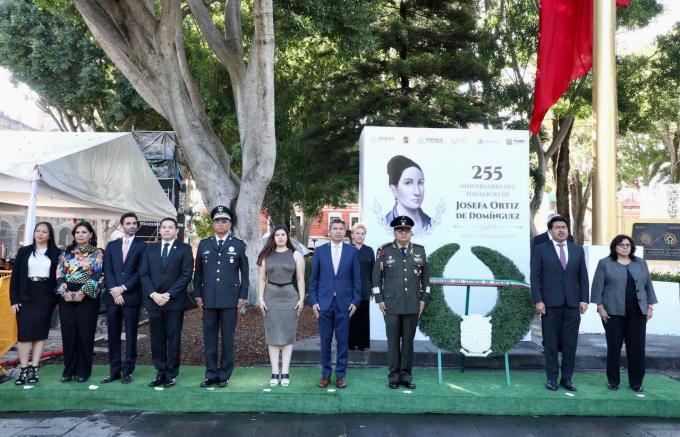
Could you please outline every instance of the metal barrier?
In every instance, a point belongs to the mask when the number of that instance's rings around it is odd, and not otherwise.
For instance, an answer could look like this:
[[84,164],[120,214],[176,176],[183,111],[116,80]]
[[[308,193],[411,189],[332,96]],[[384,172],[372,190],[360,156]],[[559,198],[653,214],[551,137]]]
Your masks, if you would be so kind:
[[[470,287],[474,286],[479,287],[502,287],[513,286],[530,289],[530,284],[524,282],[512,280],[494,279],[489,280],[485,279],[470,279],[448,278],[430,278],[430,285],[460,286],[466,286],[465,315],[469,315]],[[439,347],[437,351],[438,373],[438,383],[443,384],[442,365],[442,355],[441,350]],[[509,357],[508,352],[504,352],[504,358],[506,381],[507,386],[511,385],[509,365]],[[461,355],[461,372],[464,372],[465,364],[465,355]]]
[[[10,311],[10,298],[9,294],[10,286],[10,271],[0,271],[0,357],[7,353],[17,341],[17,331],[16,316]],[[5,374],[7,373],[0,365],[0,373]]]

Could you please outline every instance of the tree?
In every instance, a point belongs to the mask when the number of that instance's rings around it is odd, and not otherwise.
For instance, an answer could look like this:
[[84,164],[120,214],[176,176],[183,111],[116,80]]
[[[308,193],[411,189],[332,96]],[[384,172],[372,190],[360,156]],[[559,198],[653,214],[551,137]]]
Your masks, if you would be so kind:
[[99,47],[91,40],[83,23],[72,22],[59,15],[27,2],[16,0],[8,0],[0,3],[0,64],[12,71],[12,80],[28,84],[39,96],[38,106],[51,117],[62,131],[83,131],[86,125],[95,130],[129,130],[137,126],[147,129],[167,129],[167,124],[138,97],[128,82],[113,66]]
[[630,132],[626,135],[619,138],[618,145],[619,177],[621,181],[638,189],[642,187],[647,187],[659,175],[663,166],[668,163],[668,157],[664,145],[660,142],[659,138],[646,133]]
[[[247,241],[249,254],[253,259],[261,246],[259,216],[266,188],[272,176],[276,155],[274,116],[274,33],[272,0],[254,0],[251,10],[238,0],[212,2],[207,6],[200,0],[188,0],[184,8],[182,2],[169,0],[120,0],[74,0],[75,5],[92,34],[109,57],[145,101],[168,121],[177,135],[202,196],[207,205],[225,204],[234,208],[238,220],[235,224],[237,234]],[[240,178],[232,168],[229,153],[211,125],[198,85],[187,61],[185,29],[195,24],[211,51],[229,75],[239,133]],[[252,18],[252,33],[244,34],[243,12]],[[212,20],[218,10],[222,13],[219,25]],[[250,274],[256,278],[254,263]],[[185,20],[190,13],[193,21]]]

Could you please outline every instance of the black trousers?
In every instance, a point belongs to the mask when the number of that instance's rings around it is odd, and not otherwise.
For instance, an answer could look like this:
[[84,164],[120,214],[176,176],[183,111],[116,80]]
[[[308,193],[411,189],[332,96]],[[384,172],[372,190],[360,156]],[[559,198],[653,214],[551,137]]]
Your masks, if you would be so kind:
[[[137,337],[140,312],[140,305],[129,306],[122,305],[106,305],[107,315],[108,340],[110,371],[110,375],[117,375],[121,373],[128,376],[134,372],[137,356]],[[125,361],[123,362],[121,358],[121,333],[124,325],[126,335],[125,348]]]
[[361,350],[370,348],[370,300],[361,300],[361,301],[354,315],[350,318],[350,322],[348,344],[350,350],[359,349]]
[[184,314],[184,310],[148,310],[150,328],[152,356],[152,360],[157,372],[157,377],[163,380],[168,380],[176,377],[179,373],[181,342],[181,336]]
[[97,322],[100,305],[100,300],[91,298],[86,296],[81,302],[67,302],[60,299],[59,310],[64,358],[64,370],[62,376],[67,377],[77,377],[88,378],[92,372],[94,342]]
[[[578,307],[559,306],[561,307],[546,307],[546,313],[542,317],[542,322],[547,380],[556,382],[561,369],[561,380],[566,381],[571,381],[575,365],[575,360],[578,337],[578,333],[580,322],[580,311]],[[558,356],[558,348],[561,347],[562,356],[560,367]]]
[[389,381],[395,383],[412,381],[413,344],[418,321],[418,314],[391,314],[387,313],[385,317],[388,351]]
[[626,310],[626,316],[611,316],[604,325],[607,344],[607,379],[610,384],[620,385],[620,358],[622,345],[625,340],[627,361],[629,386],[634,388],[641,387],[645,373],[645,344],[647,319],[636,305],[631,311]]
[[[234,368],[234,338],[237,321],[237,308],[213,309],[203,308],[203,328],[204,354],[206,365],[206,371],[205,375],[206,379],[226,381],[230,379],[232,373]],[[218,359],[218,340],[221,333],[221,352]]]

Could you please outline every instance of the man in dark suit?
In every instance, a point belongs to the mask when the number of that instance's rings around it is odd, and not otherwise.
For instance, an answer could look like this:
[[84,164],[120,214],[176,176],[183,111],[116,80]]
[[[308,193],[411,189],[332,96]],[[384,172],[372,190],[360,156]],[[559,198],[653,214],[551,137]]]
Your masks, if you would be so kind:
[[560,385],[570,391],[577,391],[572,381],[581,313],[587,311],[589,298],[589,285],[584,252],[582,247],[566,241],[569,233],[566,219],[560,216],[554,216],[547,225],[553,241],[540,244],[534,248],[531,259],[531,282],[532,298],[537,313],[541,315],[543,330],[547,380],[546,389],[553,391],[558,390],[557,379],[560,369],[558,357],[558,345],[561,345],[562,356]]
[[[134,236],[138,228],[138,218],[134,213],[129,212],[122,215],[119,222],[124,237],[108,243],[105,251],[103,268],[105,277],[106,290],[103,294],[102,300],[106,307],[110,372],[100,383],[105,384],[121,378],[124,384],[132,382],[132,375],[135,368],[137,353],[137,335],[142,294],[141,285],[139,278],[139,268],[147,244]],[[126,348],[125,361],[121,363],[121,335],[123,323],[125,327],[126,339]]]
[[150,388],[162,385],[172,387],[179,372],[181,339],[184,312],[191,304],[186,290],[192,278],[193,264],[192,250],[190,246],[176,239],[178,231],[177,221],[173,218],[164,218],[160,224],[161,242],[147,246],[140,269],[145,307],[149,316],[152,352],[152,360],[157,371],[156,378],[149,383]]
[[358,252],[356,248],[342,242],[345,235],[345,223],[340,219],[332,219],[330,233],[331,241],[317,248],[313,257],[310,281],[310,302],[318,322],[321,347],[321,362],[322,368],[321,379],[317,386],[324,388],[330,384],[330,378],[332,373],[331,352],[332,341],[334,332],[337,344],[336,387],[346,388],[346,371],[348,356],[349,319],[354,313],[361,300],[360,290],[361,282]]
[[[248,261],[245,242],[230,235],[233,212],[225,206],[217,206],[210,212],[215,236],[202,240],[199,244],[195,265],[194,282],[194,295],[198,306],[202,309],[204,348],[206,367],[205,379],[199,386],[206,388],[216,384],[220,387],[226,387],[231,376],[234,366],[234,357],[233,344],[238,312],[246,302],[248,295],[249,280]],[[218,362],[218,339],[221,331],[221,354]]]

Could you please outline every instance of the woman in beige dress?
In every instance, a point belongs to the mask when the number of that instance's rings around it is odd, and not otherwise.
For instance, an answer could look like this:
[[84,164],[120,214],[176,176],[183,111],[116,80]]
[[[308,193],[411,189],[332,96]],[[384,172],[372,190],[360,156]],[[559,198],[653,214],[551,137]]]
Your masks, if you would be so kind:
[[[265,331],[272,369],[272,375],[269,386],[276,386],[280,384],[285,387],[290,384],[289,369],[299,316],[303,308],[305,291],[304,272],[305,267],[303,255],[296,251],[290,241],[286,225],[278,225],[272,232],[259,255],[257,260],[258,270],[258,302],[265,319]],[[279,371],[279,355],[281,355],[282,366]]]

